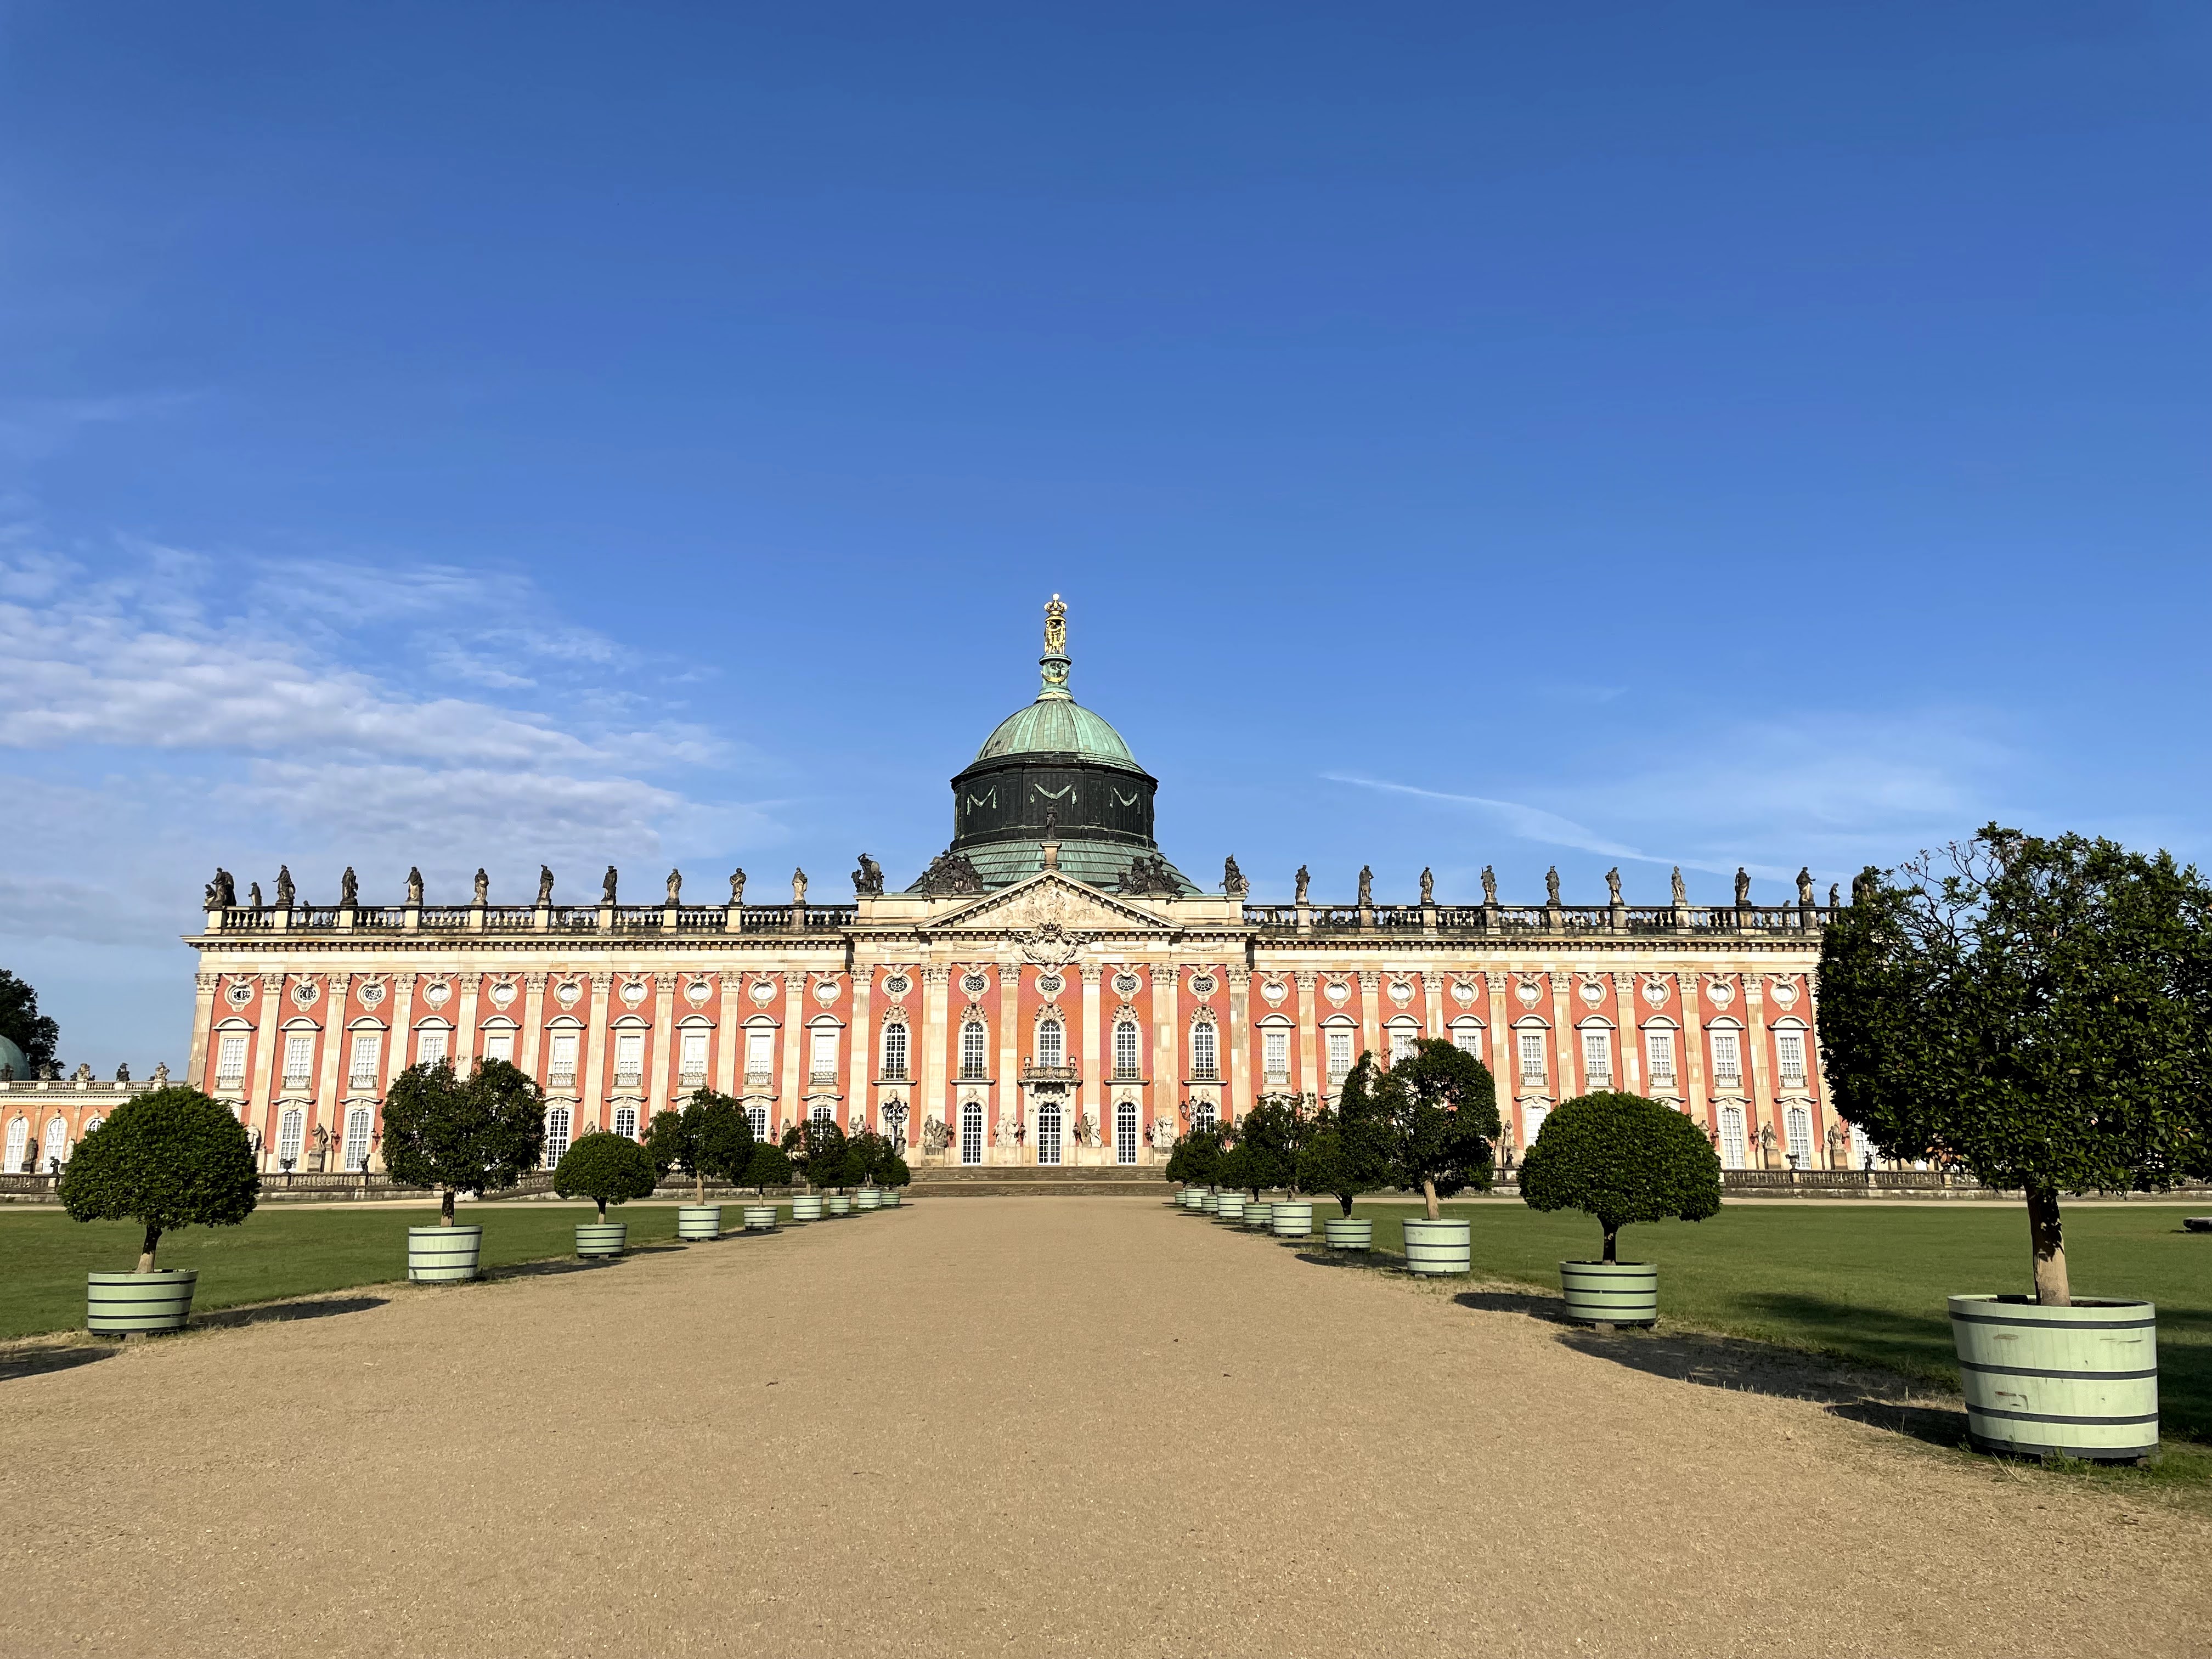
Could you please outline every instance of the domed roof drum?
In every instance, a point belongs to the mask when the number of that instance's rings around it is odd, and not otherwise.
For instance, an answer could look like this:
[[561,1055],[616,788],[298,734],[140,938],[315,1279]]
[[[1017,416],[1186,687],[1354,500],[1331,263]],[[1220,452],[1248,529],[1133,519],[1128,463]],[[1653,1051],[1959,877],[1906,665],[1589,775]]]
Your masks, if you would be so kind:
[[[1159,859],[1152,830],[1156,781],[1139,766],[1124,740],[1108,721],[1076,702],[1067,689],[1065,607],[1056,594],[1047,609],[1041,688],[1035,701],[999,724],[969,766],[954,779],[955,831],[947,858],[966,860],[987,889],[1010,884],[1042,868],[1042,846],[1048,840],[1060,845],[1060,868],[1090,884],[1127,891],[1139,881],[1150,890],[1194,893],[1197,888]],[[912,890],[928,890],[932,878],[927,875]]]

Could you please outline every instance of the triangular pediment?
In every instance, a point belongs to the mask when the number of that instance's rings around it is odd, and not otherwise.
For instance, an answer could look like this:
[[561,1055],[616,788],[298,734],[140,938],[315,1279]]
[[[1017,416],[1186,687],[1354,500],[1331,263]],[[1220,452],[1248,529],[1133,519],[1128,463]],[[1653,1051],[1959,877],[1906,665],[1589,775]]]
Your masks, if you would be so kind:
[[1047,870],[930,921],[922,931],[932,933],[951,931],[1021,934],[1050,928],[1068,935],[1150,933],[1162,935],[1179,931],[1176,924],[1153,909],[1090,886],[1054,870]]

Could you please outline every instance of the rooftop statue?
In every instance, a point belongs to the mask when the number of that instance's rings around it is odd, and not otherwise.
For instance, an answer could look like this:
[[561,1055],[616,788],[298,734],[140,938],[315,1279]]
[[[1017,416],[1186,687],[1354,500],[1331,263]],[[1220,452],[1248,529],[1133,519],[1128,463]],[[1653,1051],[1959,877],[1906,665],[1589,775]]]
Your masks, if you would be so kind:
[[488,903],[489,881],[487,870],[480,866],[473,878],[473,903],[479,908]]
[[1434,878],[1431,868],[1425,866],[1419,879],[1420,902],[1425,908],[1433,904]]
[[1671,881],[1671,891],[1672,903],[1678,908],[1686,906],[1687,902],[1686,885],[1680,869],[1678,865],[1673,868]]
[[734,869],[730,879],[730,905],[733,907],[742,906],[744,889],[747,873],[740,867]]
[[343,872],[341,879],[340,904],[342,908],[356,908],[358,896],[357,878],[352,866],[348,866]]
[[1225,858],[1224,873],[1224,890],[1228,896],[1241,898],[1249,894],[1249,884],[1243,877],[1234,856]]
[[538,890],[537,903],[541,906],[550,905],[555,881],[554,874],[547,866],[541,864],[541,868]]
[[1555,865],[1547,871],[1546,883],[1548,905],[1556,908],[1561,903],[1561,884],[1559,872]]
[[1620,872],[1617,866],[1607,872],[1607,878],[1610,904],[1620,907],[1623,902]]
[[681,902],[682,875],[679,869],[672,869],[665,884],[665,904],[670,907],[678,906]]
[[1484,901],[1486,907],[1496,908],[1498,902],[1497,878],[1492,866],[1486,866],[1481,874],[1481,883],[1485,896]]
[[1307,902],[1310,877],[1308,867],[1302,864],[1295,874],[1295,902],[1303,905]]
[[1809,866],[1802,866],[1796,878],[1799,902],[1801,906],[1810,908],[1817,902],[1813,880],[1809,872]]
[[264,901],[259,884],[256,882],[250,884],[249,892],[249,901],[252,907],[257,910],[264,908]]
[[1831,910],[1840,908],[1840,889],[1838,884],[1832,884],[1828,901]]
[[617,869],[613,864],[609,864],[603,878],[602,904],[611,905],[617,902]]
[[159,1062],[152,1075],[152,1080],[157,1087],[167,1086],[170,1074],[165,1062]]
[[948,851],[937,855],[920,881],[920,890],[926,896],[935,896],[979,895],[985,890],[981,877],[966,854]]
[[294,908],[297,891],[287,865],[281,865],[276,883],[276,900],[278,908],[287,909]]
[[210,909],[234,908],[237,902],[234,878],[227,870],[218,867],[214,878],[206,886],[204,908]]
[[859,897],[871,897],[882,896],[884,893],[884,877],[880,866],[867,854],[863,853],[859,855],[859,867],[852,873],[855,894]]
[[1163,855],[1137,854],[1122,872],[1116,890],[1126,896],[1173,898],[1178,896],[1180,888],[1173,872]]
[[127,1083],[131,1080],[130,1069],[127,1062],[118,1066],[114,1080],[118,1083]]
[[1358,904],[1364,908],[1372,907],[1372,885],[1373,873],[1370,867],[1364,865],[1358,878]]
[[418,907],[422,904],[424,897],[424,882],[418,867],[410,867],[407,883],[407,904]]
[[806,902],[808,879],[802,868],[795,868],[793,878],[793,902],[795,907],[804,905]]
[[1735,882],[1735,904],[1739,908],[1750,906],[1750,878],[1745,867],[1739,866]]

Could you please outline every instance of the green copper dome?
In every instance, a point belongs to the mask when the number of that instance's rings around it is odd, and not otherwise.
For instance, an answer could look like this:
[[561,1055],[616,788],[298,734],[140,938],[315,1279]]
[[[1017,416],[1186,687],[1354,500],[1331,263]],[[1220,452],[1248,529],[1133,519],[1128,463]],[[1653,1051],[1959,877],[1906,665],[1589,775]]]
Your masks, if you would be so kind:
[[994,731],[976,755],[977,763],[1028,754],[1071,755],[1080,760],[1141,772],[1125,741],[1108,721],[1077,703],[1062,690],[1056,695],[1048,690],[1036,702],[1006,719]]

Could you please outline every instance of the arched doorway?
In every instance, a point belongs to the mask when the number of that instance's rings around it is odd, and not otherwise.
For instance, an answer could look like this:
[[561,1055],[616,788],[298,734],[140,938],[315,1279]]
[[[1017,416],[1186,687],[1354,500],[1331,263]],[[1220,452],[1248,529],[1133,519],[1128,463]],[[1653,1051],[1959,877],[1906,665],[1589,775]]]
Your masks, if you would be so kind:
[[1060,1098],[1057,1094],[1046,1094],[1039,1099],[1036,1114],[1036,1162],[1042,1165],[1059,1165],[1062,1161],[1062,1107]]
[[1115,1140],[1117,1164],[1133,1165],[1138,1162],[1139,1112],[1135,1102],[1124,1099],[1116,1107]]
[[963,1164],[981,1164],[983,1160],[983,1110],[980,1103],[970,1099],[961,1107],[960,1132],[960,1160]]

